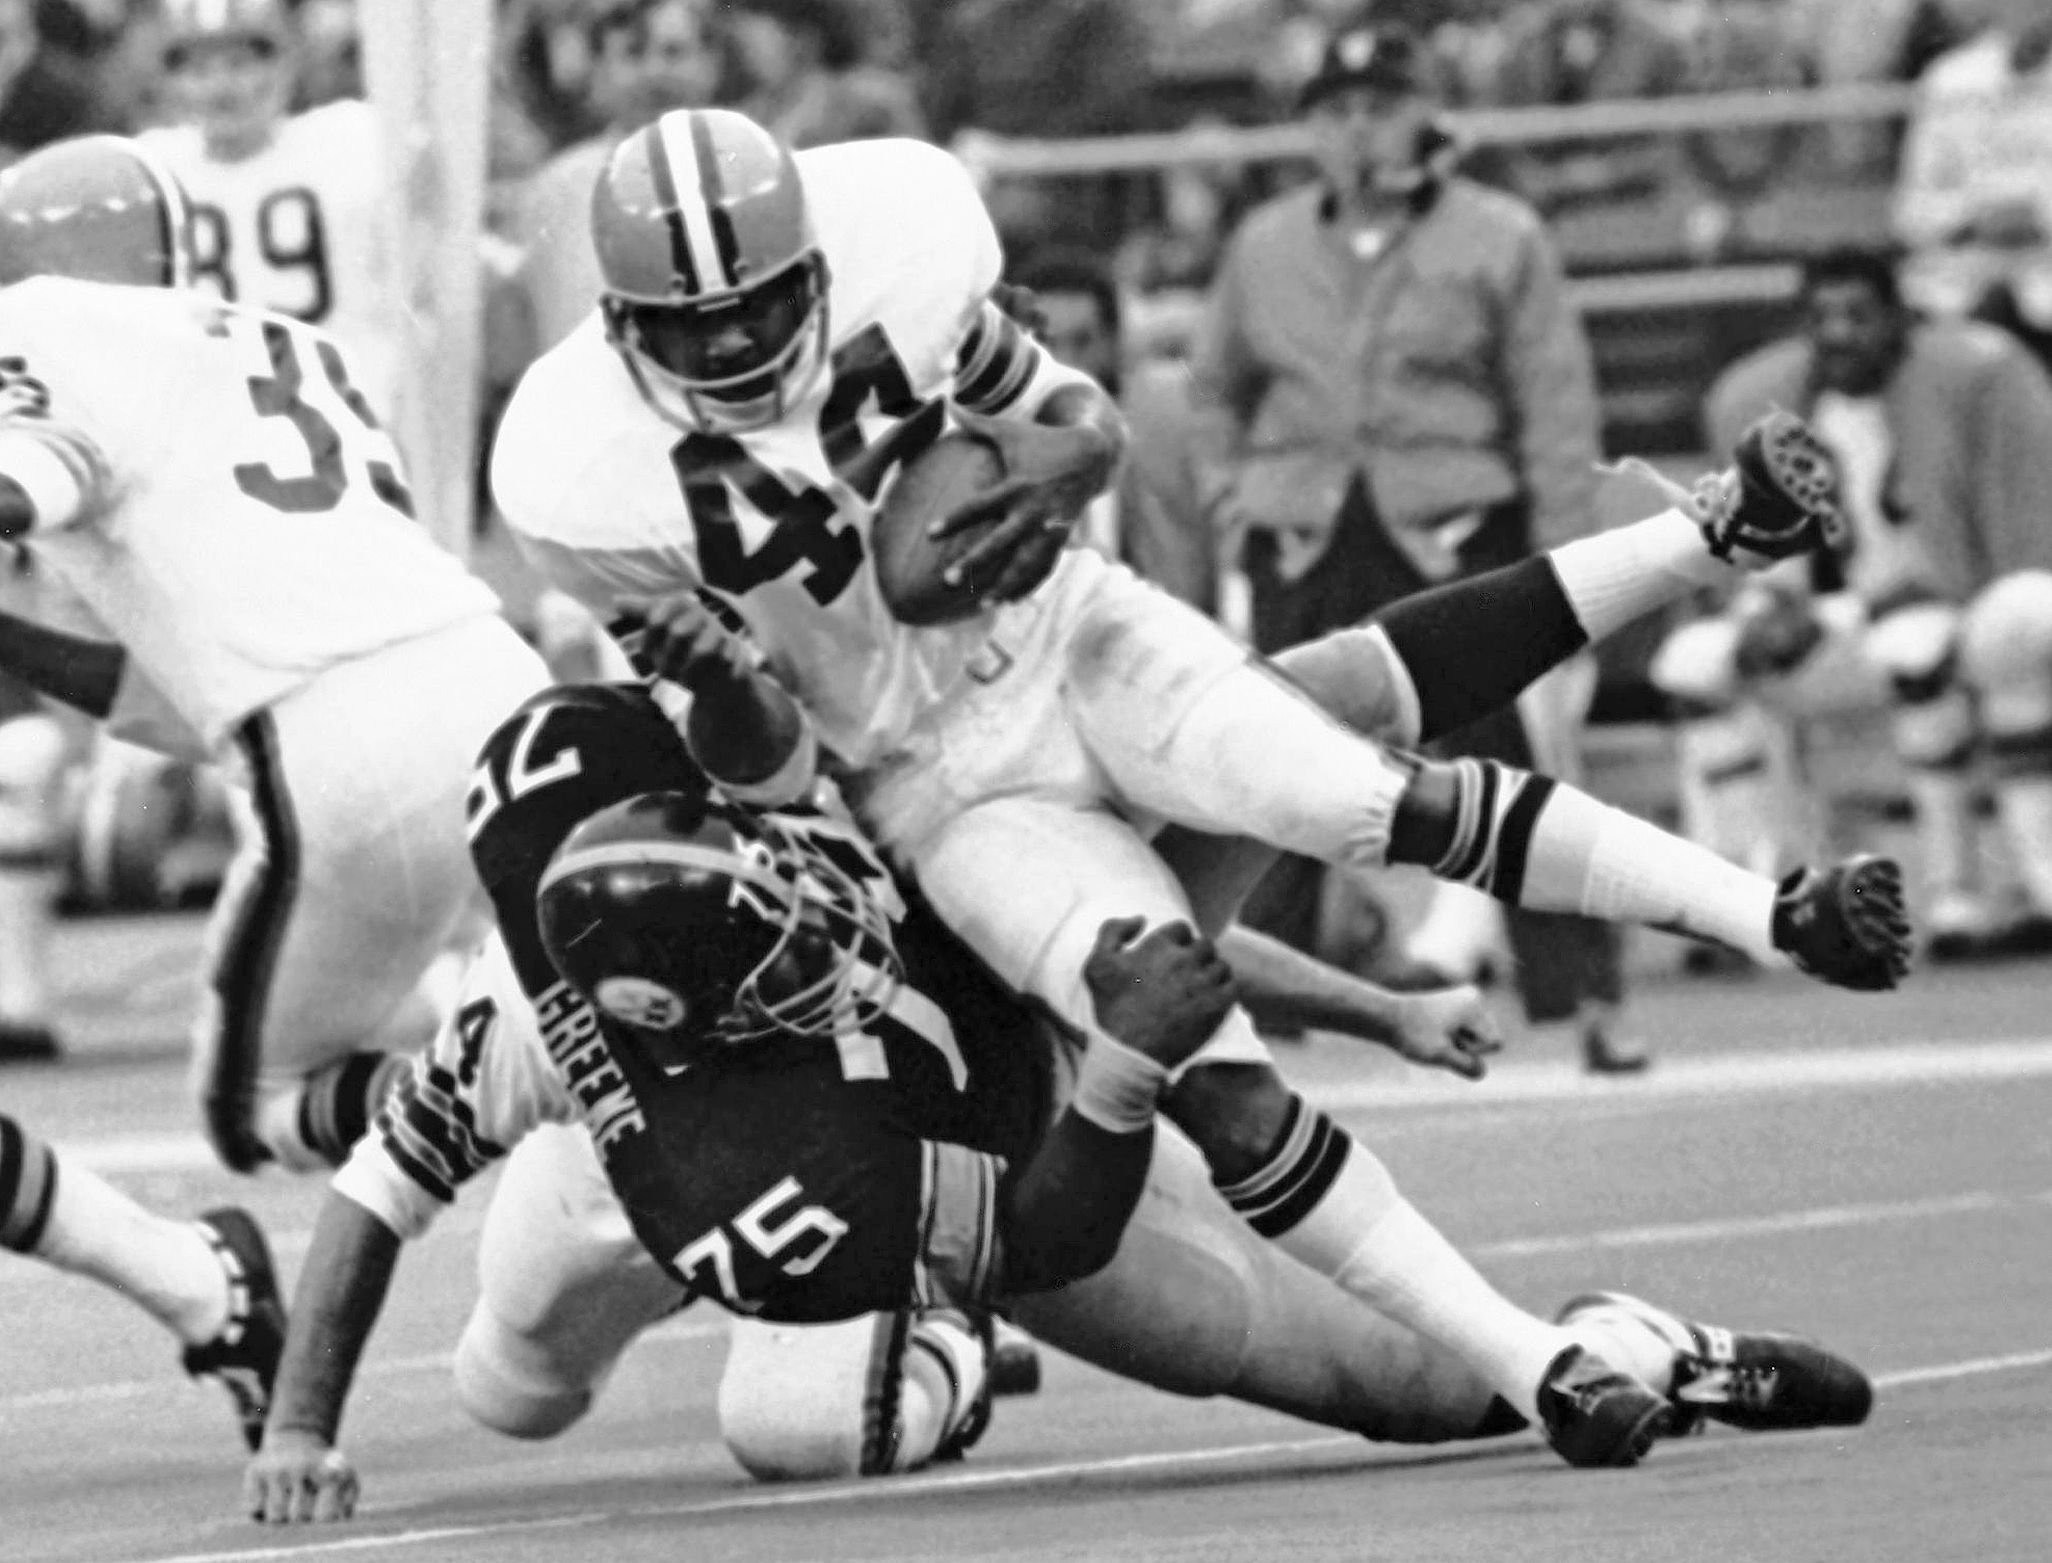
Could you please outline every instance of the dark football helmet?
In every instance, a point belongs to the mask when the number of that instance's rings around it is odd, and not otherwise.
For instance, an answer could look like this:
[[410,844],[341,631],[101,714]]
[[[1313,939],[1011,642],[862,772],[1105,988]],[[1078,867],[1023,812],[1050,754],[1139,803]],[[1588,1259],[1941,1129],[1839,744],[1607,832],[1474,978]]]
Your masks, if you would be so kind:
[[814,234],[802,181],[790,151],[752,120],[728,109],[673,110],[621,142],[595,185],[591,213],[593,243],[604,284],[600,305],[609,337],[648,405],[682,427],[735,433],[774,423],[821,370],[826,361],[828,271]]
[[862,1028],[887,1009],[904,976],[889,925],[898,908],[889,876],[857,835],[824,816],[758,812],[702,795],[661,791],[630,799],[591,816],[564,841],[542,878],[536,900],[542,941],[559,973],[603,1015],[629,1029],[666,1065],[704,1061],[710,1049],[778,1037],[830,1037]]

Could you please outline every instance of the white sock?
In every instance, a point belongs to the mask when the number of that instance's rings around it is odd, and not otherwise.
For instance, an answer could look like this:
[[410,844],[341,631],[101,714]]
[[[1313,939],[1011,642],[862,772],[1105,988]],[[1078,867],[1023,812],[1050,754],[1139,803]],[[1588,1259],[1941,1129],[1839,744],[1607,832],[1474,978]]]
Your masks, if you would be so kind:
[[1537,1393],[1547,1368],[1575,1340],[1567,1331],[1537,1318],[1509,1302],[1398,1192],[1381,1162],[1357,1142],[1351,1142],[1344,1166],[1322,1199],[1301,1221],[1277,1237],[1279,1247],[1378,1311],[1454,1352],[1482,1375],[1521,1415],[1538,1424]]
[[915,1470],[930,1461],[943,1440],[955,1432],[977,1401],[990,1368],[983,1344],[964,1317],[951,1309],[923,1314],[913,1322],[905,1347],[899,1401],[897,1446],[892,1471]]
[[0,1020],[25,1025],[41,1025],[49,1020],[50,1006],[45,974],[49,967],[48,946],[58,886],[57,872],[50,867],[9,864],[0,864]]
[[59,1162],[54,1200],[36,1254],[59,1269],[100,1281],[130,1298],[188,1345],[203,1344],[218,1335],[228,1319],[229,1295],[227,1275],[210,1242],[196,1225],[155,1215],[77,1162]]
[[1671,1390],[1677,1353],[1693,1346],[1684,1333],[1672,1339],[1663,1335],[1649,1322],[1630,1310],[1601,1307],[1580,1312],[1566,1327],[1576,1341],[1612,1366],[1631,1374],[1662,1395]]
[[1726,583],[1734,578],[1734,566],[1712,556],[1697,524],[1679,509],[1669,509],[1639,522],[1581,538],[1553,549],[1548,556],[1576,615],[1591,642],[1598,642],[1649,612],[1679,599],[1698,587]]
[[1600,920],[1633,923],[1714,940],[1743,951],[1766,965],[1784,966],[1788,959],[1772,944],[1772,917],[1776,892],[1775,881],[1731,863],[1708,850],[1569,787],[1557,786],[1535,817],[1518,904],[1532,909],[1574,912]]
[[2007,777],[1999,781],[1996,789],[1997,806],[2015,876],[2034,910],[2052,916],[2052,777],[2032,775]]
[[1979,882],[1978,828],[1975,816],[1975,790],[1968,772],[1908,767],[1906,779],[1912,800],[1927,895],[1968,892]]

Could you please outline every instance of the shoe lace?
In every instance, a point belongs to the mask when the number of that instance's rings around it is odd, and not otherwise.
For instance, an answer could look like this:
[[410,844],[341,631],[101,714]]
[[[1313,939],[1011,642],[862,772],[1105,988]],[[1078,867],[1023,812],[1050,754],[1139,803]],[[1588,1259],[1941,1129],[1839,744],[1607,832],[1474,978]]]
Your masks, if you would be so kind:
[[1673,1398],[1686,1404],[1727,1406],[1743,1410],[1764,1411],[1772,1401],[1779,1379],[1779,1369],[1772,1365],[1710,1360],[1693,1356],[1686,1362],[1691,1376],[1674,1393]]
[[1627,456],[1601,469],[1614,475],[1634,477],[1649,484],[1673,506],[1683,511],[1698,527],[1715,536],[1726,524],[1737,497],[1737,485],[1731,482],[1728,473],[1712,471],[1701,474],[1688,485],[1677,482],[1642,458]]

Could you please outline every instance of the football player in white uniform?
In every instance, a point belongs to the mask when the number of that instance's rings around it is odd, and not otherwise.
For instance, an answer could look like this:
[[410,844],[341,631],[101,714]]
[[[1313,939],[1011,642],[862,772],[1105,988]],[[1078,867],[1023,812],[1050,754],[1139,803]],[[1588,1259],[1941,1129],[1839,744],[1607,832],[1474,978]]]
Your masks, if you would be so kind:
[[299,44],[286,0],[164,0],[160,19],[162,66],[174,122],[140,137],[175,173],[189,197],[194,284],[228,300],[319,325],[348,350],[357,389],[381,415],[390,410],[397,369],[397,279],[389,200],[380,187],[380,147],[375,116],[366,102],[345,98],[296,115],[287,112],[298,69]]
[[226,1165],[244,1172],[272,1159],[302,1170],[338,1162],[361,1131],[395,1060],[432,1034],[440,1009],[424,977],[440,951],[468,935],[483,909],[459,832],[461,799],[477,745],[503,712],[546,682],[540,662],[499,615],[497,599],[415,523],[396,452],[357,390],[348,359],[333,338],[292,320],[178,287],[183,209],[176,182],[135,142],[106,136],[57,144],[0,175],[0,534],[77,599],[102,645],[92,688],[61,658],[17,662],[13,670],[49,693],[121,722],[139,742],[213,759],[246,791],[252,828],[230,869],[210,926],[193,1070],[207,1134]]
[[[542,570],[613,624],[678,590],[709,592],[733,612],[817,723],[865,822],[956,930],[1009,982],[1090,1029],[1084,961],[1104,920],[1137,914],[1158,925],[1190,915],[1190,899],[1143,832],[1164,819],[1363,868],[1413,861],[1522,905],[1650,924],[1729,944],[1849,987],[1893,987],[1907,960],[1898,866],[1870,857],[1773,884],[1567,787],[1487,761],[1423,762],[1343,730],[1200,616],[1087,550],[1063,550],[1073,519],[1110,478],[1121,448],[1116,409],[1093,381],[1056,365],[987,301],[1001,265],[995,232],[963,168],[919,142],[875,141],[793,154],[740,114],[674,112],[621,145],[594,193],[594,237],[607,285],[597,315],[528,371],[502,423],[493,465],[497,503]],[[1575,1441],[1576,1463],[1631,1464],[1652,1438],[1665,1402],[1498,1295],[1399,1193],[1380,1162],[1284,1086],[1245,1012],[1235,1011],[1179,1081],[1166,1110],[1198,1143],[1232,1206],[1302,1262],[1471,1363],[1528,1420],[1558,1390],[1609,1431]],[[1766,556],[1812,547],[1832,517],[1828,465],[1795,419],[1761,427],[1699,509],[1665,511],[1622,539],[1559,554],[1515,606],[1545,634],[1596,632],[1648,554],[1672,577],[1723,572],[1734,549]],[[870,530],[882,486],[954,419],[993,440],[1009,476],[948,525],[1002,518],[953,568],[994,606],[963,622],[915,629],[893,617],[870,563]],[[1414,701],[1472,683],[1478,663],[1529,653],[1535,627],[1500,615],[1462,656],[1409,670]]]

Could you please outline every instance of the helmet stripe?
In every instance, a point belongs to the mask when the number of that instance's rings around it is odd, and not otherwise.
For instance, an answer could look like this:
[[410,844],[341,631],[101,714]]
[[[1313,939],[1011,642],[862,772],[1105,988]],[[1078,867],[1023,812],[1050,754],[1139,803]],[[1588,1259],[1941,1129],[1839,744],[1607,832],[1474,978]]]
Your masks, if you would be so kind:
[[725,189],[717,154],[712,144],[709,119],[695,113],[691,118],[692,144],[698,171],[700,188],[708,218],[715,253],[728,288],[740,285],[739,248],[730,213],[725,204]]
[[130,141],[127,148],[150,179],[158,194],[162,247],[166,262],[166,274],[160,284],[169,287],[183,287],[190,281],[187,245],[188,239],[189,209],[182,185],[168,165],[152,148],[140,142]]
[[655,196],[668,230],[673,270],[684,292],[694,296],[701,291],[699,272],[695,263],[670,155],[666,122],[659,122],[655,132],[648,137],[650,175]]
[[565,878],[588,870],[640,866],[653,861],[711,873],[754,887],[787,908],[801,894],[792,883],[732,853],[689,842],[631,841],[601,844],[561,854],[546,870],[539,888],[548,889]]

